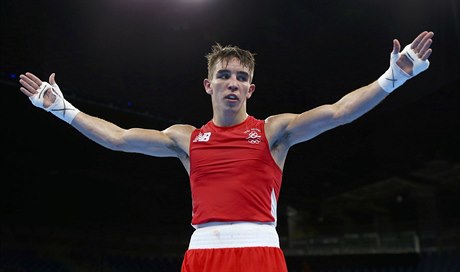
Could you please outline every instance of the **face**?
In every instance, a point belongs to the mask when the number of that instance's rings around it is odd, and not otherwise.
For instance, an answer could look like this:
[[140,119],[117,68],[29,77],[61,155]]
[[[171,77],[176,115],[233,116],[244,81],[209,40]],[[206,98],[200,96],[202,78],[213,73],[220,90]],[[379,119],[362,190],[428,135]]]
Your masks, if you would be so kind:
[[246,100],[250,98],[255,89],[255,85],[250,83],[251,77],[251,73],[247,67],[243,67],[237,58],[234,58],[227,63],[220,61],[216,63],[212,79],[204,79],[204,85],[206,92],[212,96],[213,110],[228,110],[239,111],[241,110],[246,111]]

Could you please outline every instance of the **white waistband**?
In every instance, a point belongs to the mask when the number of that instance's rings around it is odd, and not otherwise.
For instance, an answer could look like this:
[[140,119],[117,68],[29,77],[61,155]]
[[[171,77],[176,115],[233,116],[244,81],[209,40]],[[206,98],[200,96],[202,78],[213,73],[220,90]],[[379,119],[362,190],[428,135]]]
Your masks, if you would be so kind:
[[202,225],[199,225],[192,235],[188,249],[230,248],[241,247],[258,247],[262,246],[273,247],[279,247],[279,238],[274,225],[270,223],[238,222],[225,222],[223,223],[210,223]]

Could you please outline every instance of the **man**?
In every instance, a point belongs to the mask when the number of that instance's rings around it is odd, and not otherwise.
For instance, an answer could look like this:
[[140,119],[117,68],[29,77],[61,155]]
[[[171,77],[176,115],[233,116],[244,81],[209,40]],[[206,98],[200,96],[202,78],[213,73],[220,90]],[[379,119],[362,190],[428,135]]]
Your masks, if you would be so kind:
[[208,56],[208,76],[203,83],[206,93],[212,97],[213,119],[199,129],[189,125],[176,124],[162,131],[138,128],[124,129],[114,124],[82,112],[65,100],[56,82],[54,73],[50,75],[48,84],[29,72],[20,76],[21,91],[28,96],[34,105],[49,111],[72,126],[90,139],[107,148],[118,151],[133,152],[160,157],[178,157],[190,176],[193,209],[192,224],[195,228],[182,265],[182,271],[246,271],[288,271],[276,230],[276,208],[281,185],[283,167],[289,150],[294,145],[308,140],[328,130],[353,121],[376,106],[393,91],[409,79],[428,68],[433,32],[423,31],[401,52],[400,42],[395,39],[390,57],[390,67],[378,80],[349,93],[333,104],[320,106],[299,114],[288,113],[271,116],[264,120],[258,120],[247,114],[246,102],[256,90],[252,81],[255,65],[254,54],[234,46],[214,45]]

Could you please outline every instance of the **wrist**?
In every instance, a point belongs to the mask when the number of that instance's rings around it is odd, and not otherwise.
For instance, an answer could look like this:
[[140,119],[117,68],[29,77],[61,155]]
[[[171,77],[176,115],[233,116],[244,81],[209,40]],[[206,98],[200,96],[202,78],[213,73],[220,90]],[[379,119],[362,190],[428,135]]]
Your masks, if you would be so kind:
[[[388,93],[390,93],[403,84],[409,79],[420,73],[424,71],[429,67],[430,63],[427,59],[424,60],[420,59],[413,49],[411,43],[405,47],[401,53],[390,53],[390,66],[388,70],[378,79],[378,83],[382,89]],[[398,61],[401,57],[403,59],[402,64],[406,60],[410,63],[402,66],[407,68],[409,64],[411,67],[411,72],[410,74],[406,72],[398,65]]]
[[390,93],[394,91],[397,88],[404,84],[410,77],[409,75],[402,70],[396,65],[391,65],[386,72],[379,77],[377,81],[379,85],[385,92]]
[[66,122],[70,125],[71,123],[75,117],[80,111],[76,108],[69,102],[63,98],[58,96],[56,96],[56,100],[55,101],[47,110],[57,117]]
[[[43,82],[39,90],[36,94],[29,97],[29,98],[34,106],[41,108],[70,124],[76,116],[80,111],[65,99],[57,84],[50,85],[49,83]],[[50,96],[54,96],[54,100],[49,106],[50,101]],[[47,102],[45,104],[45,96]]]

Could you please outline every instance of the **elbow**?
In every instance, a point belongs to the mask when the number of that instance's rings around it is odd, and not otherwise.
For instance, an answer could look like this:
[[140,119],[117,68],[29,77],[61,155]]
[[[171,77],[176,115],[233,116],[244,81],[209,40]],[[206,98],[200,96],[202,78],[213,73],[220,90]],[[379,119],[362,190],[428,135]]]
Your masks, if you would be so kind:
[[345,115],[340,118],[339,119],[337,123],[339,124],[337,125],[345,125],[350,123],[357,119],[357,118],[351,115]]
[[126,143],[123,139],[122,134],[117,133],[113,135],[108,135],[108,137],[101,138],[98,142],[100,144],[106,148],[115,151],[121,151],[125,150],[126,144]]
[[336,109],[333,117],[334,123],[338,126],[348,124],[352,122],[357,119],[357,116],[354,115],[352,111],[351,111],[345,107],[337,107],[337,109]]
[[126,142],[124,141],[120,138],[112,138],[106,141],[106,147],[114,151],[122,151],[126,150]]

